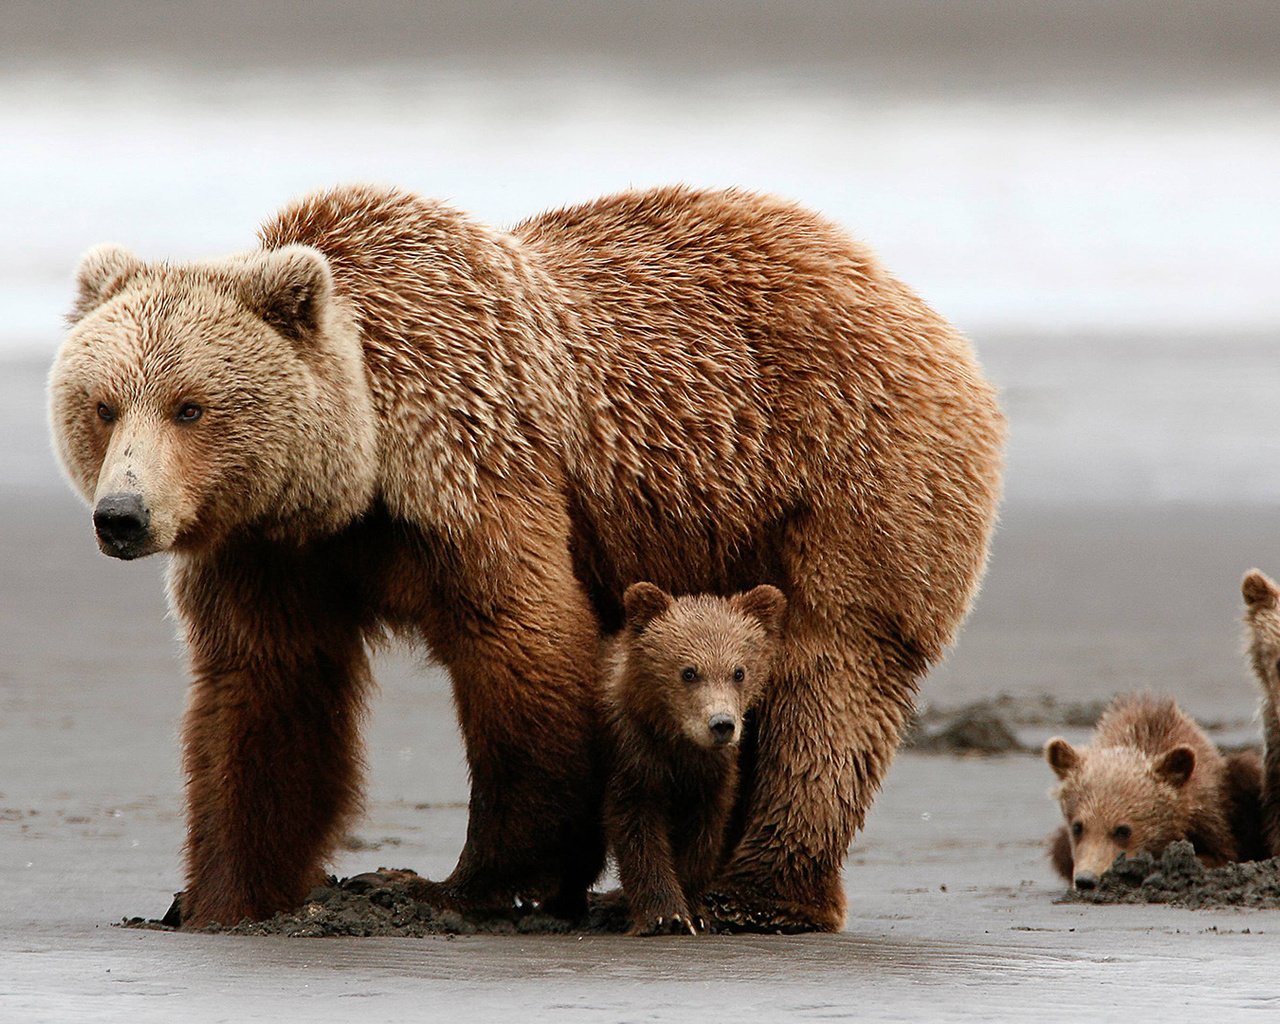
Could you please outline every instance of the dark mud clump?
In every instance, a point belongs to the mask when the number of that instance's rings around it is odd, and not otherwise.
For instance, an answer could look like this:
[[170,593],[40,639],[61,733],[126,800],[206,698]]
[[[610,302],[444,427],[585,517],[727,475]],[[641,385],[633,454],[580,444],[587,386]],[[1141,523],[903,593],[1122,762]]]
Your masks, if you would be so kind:
[[[529,906],[513,906],[509,912],[474,915],[443,908],[421,900],[421,878],[411,871],[380,871],[345,879],[314,888],[300,908],[260,922],[245,921],[230,927],[215,925],[203,931],[222,934],[311,938],[336,937],[415,937],[490,934],[571,934],[624,932],[627,927],[625,904],[610,894],[593,894],[587,918],[576,921],[561,919]],[[171,913],[164,920],[126,919],[120,923],[123,927],[173,931],[175,922]]]
[[904,745],[916,751],[930,753],[973,754],[997,754],[1025,752],[1026,749],[1003,718],[986,708],[967,708],[953,715],[945,725],[931,729],[922,727],[913,731]]
[[1122,855],[1102,877],[1094,891],[1071,890],[1061,902],[1103,904],[1165,904],[1193,909],[1231,907],[1280,908],[1280,858],[1251,862],[1235,863],[1207,870],[1197,858],[1189,841],[1179,841],[1170,845],[1158,857],[1145,853],[1130,857]]
[[1038,752],[1038,748],[1025,743],[1019,738],[1018,729],[1069,728],[1092,728],[1106,705],[1106,701],[1076,702],[1061,701],[1051,695],[1016,696],[1004,694],[991,699],[984,699],[953,708],[930,706],[919,713],[913,720],[904,739],[904,747],[918,752],[952,754],[998,754]]

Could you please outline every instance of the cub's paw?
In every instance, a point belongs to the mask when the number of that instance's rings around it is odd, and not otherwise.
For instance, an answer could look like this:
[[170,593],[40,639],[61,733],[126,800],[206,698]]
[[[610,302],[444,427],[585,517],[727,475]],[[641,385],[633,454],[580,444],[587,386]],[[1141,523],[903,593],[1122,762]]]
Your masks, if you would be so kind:
[[697,929],[692,916],[681,912],[667,915],[648,915],[645,919],[636,921],[627,934],[634,936],[680,935],[697,935]]

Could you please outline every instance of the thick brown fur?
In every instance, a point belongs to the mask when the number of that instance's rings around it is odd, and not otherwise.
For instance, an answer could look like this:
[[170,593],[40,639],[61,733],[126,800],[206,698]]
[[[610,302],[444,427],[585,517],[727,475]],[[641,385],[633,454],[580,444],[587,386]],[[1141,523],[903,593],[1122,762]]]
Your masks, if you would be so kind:
[[1261,571],[1255,569],[1246,574],[1242,586],[1245,603],[1246,642],[1251,665],[1261,690],[1260,714],[1263,726],[1264,741],[1261,826],[1269,856],[1280,856],[1280,588]]
[[1067,824],[1052,836],[1049,854],[1057,872],[1078,887],[1092,886],[1119,854],[1158,853],[1172,841],[1188,839],[1207,867],[1262,856],[1257,825],[1261,776],[1257,755],[1241,754],[1225,759],[1203,730],[1171,700],[1129,694],[1115,699],[1100,718],[1090,746],[1079,750],[1060,737],[1049,740],[1044,755],[1061,782],[1055,791]]
[[[106,499],[131,501],[146,534],[102,546],[120,557],[172,551],[172,600],[188,631],[195,680],[184,739],[189,803],[187,919],[194,924],[264,916],[302,898],[356,804],[365,643],[388,628],[423,640],[450,672],[473,780],[467,844],[442,892],[467,903],[505,902],[515,893],[576,903],[603,860],[596,649],[601,630],[619,627],[624,586],[644,578],[673,593],[733,593],[766,582],[785,591],[790,609],[771,691],[760,707],[738,839],[713,893],[714,912],[744,927],[838,929],[844,918],[841,862],[896,749],[919,679],[953,638],[982,576],[998,498],[1004,421],[966,341],[838,228],[793,204],[743,192],[670,188],[621,194],[494,231],[441,204],[392,190],[351,186],[302,198],[262,229],[262,251],[200,264],[145,263],[113,246],[94,251],[83,263],[72,329],[51,373],[52,425],[68,476],[100,512]],[[205,409],[198,423],[175,420],[183,402]]]
[[726,599],[703,595],[675,598],[649,583],[630,586],[624,596],[627,625],[604,645],[605,706],[611,741],[611,770],[605,805],[606,832],[628,900],[633,935],[695,930],[704,915],[703,893],[723,864],[727,826],[738,792],[738,755],[746,714],[766,692],[786,602],[780,591],[768,584]]

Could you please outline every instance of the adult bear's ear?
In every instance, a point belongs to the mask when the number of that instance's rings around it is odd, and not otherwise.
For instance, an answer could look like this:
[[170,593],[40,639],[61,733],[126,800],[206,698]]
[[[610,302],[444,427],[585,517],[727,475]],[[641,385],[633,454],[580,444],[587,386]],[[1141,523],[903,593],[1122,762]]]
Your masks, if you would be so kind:
[[82,256],[76,273],[77,295],[67,321],[74,324],[120,291],[128,281],[143,265],[142,261],[129,250],[114,244],[103,244],[89,250]]
[[319,326],[324,309],[333,291],[332,272],[324,255],[312,247],[301,245],[289,245],[281,248],[252,254],[240,270],[239,291],[244,302],[267,323],[285,336],[295,340],[302,340],[312,335]]
[[1068,775],[1078,767],[1081,759],[1078,752],[1066,739],[1059,737],[1055,737],[1047,741],[1044,748],[1044,758],[1060,779],[1066,779]]
[[1280,592],[1272,580],[1259,570],[1253,569],[1248,572],[1244,578],[1242,585],[1242,592],[1246,605],[1250,608],[1272,608],[1276,607]]
[[775,636],[780,632],[787,605],[787,598],[778,588],[770,585],[760,585],[747,592],[736,595],[730,599],[730,604],[739,611],[758,620],[769,635]]
[[1196,758],[1194,750],[1188,746],[1178,746],[1168,751],[1156,760],[1153,770],[1158,779],[1176,788],[1181,788],[1189,781],[1195,768]]
[[629,586],[624,595],[624,606],[627,628],[634,633],[639,633],[654,619],[669,608],[673,599],[670,595],[652,583],[641,582]]

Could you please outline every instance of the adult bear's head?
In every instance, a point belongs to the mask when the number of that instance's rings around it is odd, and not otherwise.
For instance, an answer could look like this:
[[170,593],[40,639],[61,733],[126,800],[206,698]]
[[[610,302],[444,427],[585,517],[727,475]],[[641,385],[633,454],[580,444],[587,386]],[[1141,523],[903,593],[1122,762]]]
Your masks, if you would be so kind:
[[70,317],[71,330],[54,363],[50,378],[51,424],[59,457],[74,486],[92,506],[94,527],[102,551],[127,560],[163,550],[200,550],[250,525],[269,536],[301,538],[337,529],[369,506],[377,471],[377,430],[362,362],[359,332],[348,306],[336,296],[328,260],[315,249],[297,245],[210,262],[186,264],[145,263],[119,246],[101,246],[84,255],[78,273],[78,296]]

